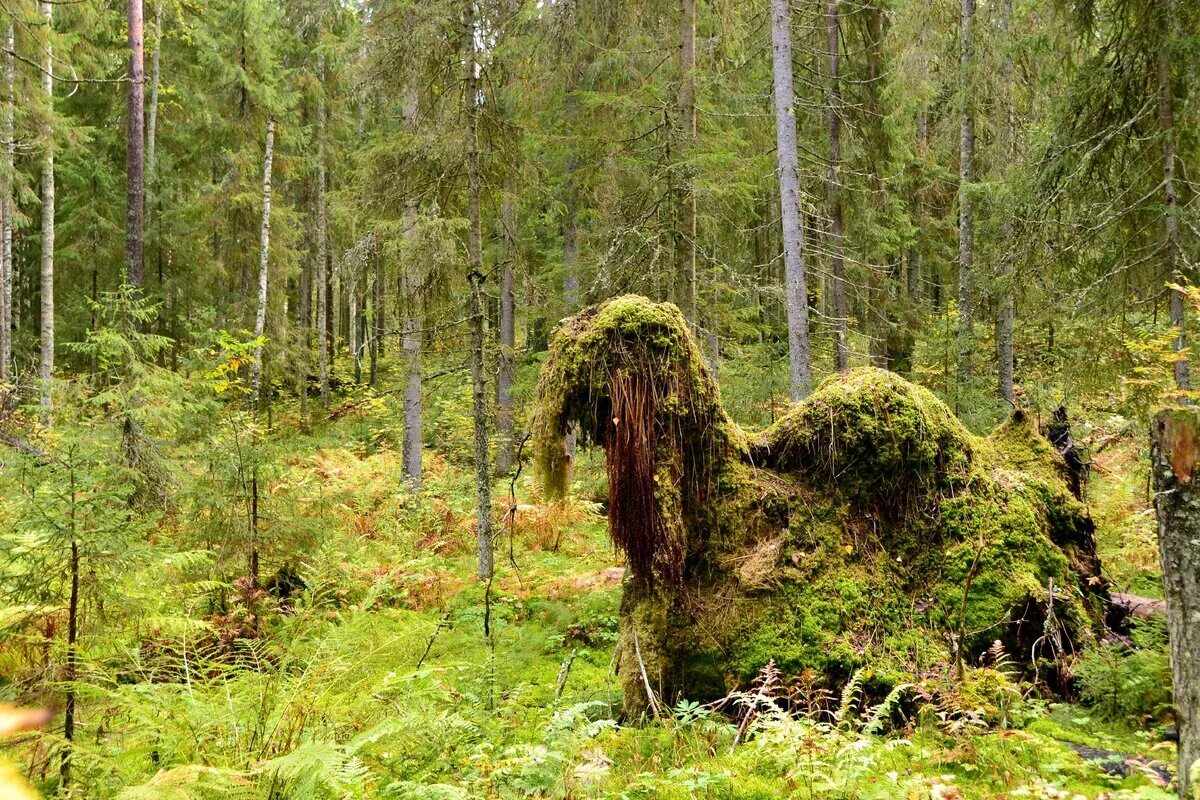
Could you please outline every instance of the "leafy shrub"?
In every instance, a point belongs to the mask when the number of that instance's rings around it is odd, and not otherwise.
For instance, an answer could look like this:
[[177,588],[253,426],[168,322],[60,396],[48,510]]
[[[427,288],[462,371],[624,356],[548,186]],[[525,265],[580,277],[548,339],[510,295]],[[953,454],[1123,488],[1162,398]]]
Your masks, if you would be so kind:
[[1075,667],[1074,676],[1078,682],[1083,699],[1106,718],[1144,721],[1161,717],[1171,702],[1171,676],[1165,626],[1159,619],[1140,623],[1132,632],[1133,647],[1121,642],[1107,642],[1087,650]]

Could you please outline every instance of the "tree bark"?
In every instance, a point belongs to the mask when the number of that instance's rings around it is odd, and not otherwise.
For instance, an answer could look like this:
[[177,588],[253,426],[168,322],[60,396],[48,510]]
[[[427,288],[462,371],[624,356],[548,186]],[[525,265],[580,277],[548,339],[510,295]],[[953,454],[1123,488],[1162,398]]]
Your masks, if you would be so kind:
[[15,145],[15,74],[14,70],[15,28],[11,19],[7,28],[6,49],[4,61],[4,78],[5,84],[2,135],[5,143],[3,167],[0,167],[0,244],[0,383],[4,383],[12,374],[12,334],[14,326],[13,299],[13,231],[15,211],[14,195]]
[[143,203],[145,225],[149,228],[153,203],[156,198],[157,182],[157,126],[161,69],[160,57],[162,48],[163,4],[160,0],[155,4],[155,44],[151,63],[150,94],[146,117],[146,151],[145,162],[147,200]]
[[127,283],[140,288],[143,282],[144,144],[144,131],[145,115],[144,100],[145,78],[144,69],[143,0],[127,0],[128,22],[129,71],[128,90],[126,248],[125,266]]
[[260,404],[263,352],[262,340],[265,330],[268,290],[272,187],[272,173],[275,137],[275,119],[272,114],[267,120],[262,193],[263,197],[258,282],[258,295],[255,322],[254,335],[256,342],[252,370],[252,390],[251,407],[256,413]]
[[973,258],[974,216],[971,188],[974,178],[973,160],[974,154],[974,104],[972,93],[974,0],[961,0],[960,37],[960,89],[962,108],[960,127],[960,152],[958,200],[959,208],[959,246],[957,342],[957,370],[958,388],[961,392],[970,376],[972,350],[974,298],[973,279]]
[[468,145],[466,154],[468,185],[468,277],[470,285],[470,354],[473,394],[474,443],[476,467],[478,572],[480,580],[489,580],[493,574],[493,547],[491,527],[491,486],[486,385],[484,369],[485,317],[483,286],[482,233],[480,216],[481,186],[478,133],[479,113],[475,35],[474,0],[466,0],[464,5],[465,91]]
[[317,144],[316,208],[316,280],[315,290],[317,297],[317,338],[318,374],[322,406],[327,409],[330,400],[329,381],[328,329],[329,315],[327,261],[327,228],[325,193],[326,175],[325,152],[326,106],[324,95],[324,80],[325,72],[324,57],[320,56],[318,69],[319,77],[316,131]]
[[[677,301],[686,318],[694,326],[697,321],[697,271],[696,260],[697,206],[690,166],[685,167],[680,177],[677,190],[679,214],[678,226],[675,237]],[[680,18],[680,49],[679,72],[680,82],[677,100],[680,129],[677,157],[684,161],[690,156],[697,134],[696,79],[696,0],[679,0]]]
[[805,233],[801,207],[802,201],[798,169],[797,138],[792,65],[792,49],[789,0],[772,0],[773,82],[780,195],[789,355],[790,396],[793,401],[802,400],[812,389],[812,376],[805,254]]
[[[1187,282],[1182,266],[1179,236],[1178,197],[1175,179],[1176,145],[1175,139],[1173,91],[1168,37],[1164,35],[1164,40],[1160,48],[1158,62],[1159,122],[1163,151],[1163,184],[1165,250],[1167,271],[1173,284],[1181,287]],[[1174,367],[1174,376],[1177,388],[1184,390],[1191,389],[1189,361],[1186,355],[1187,345],[1185,300],[1182,290],[1172,290],[1170,294],[1170,318],[1175,331],[1173,346],[1176,356]],[[1173,17],[1172,4],[1168,3],[1167,18]]]
[[[414,296],[412,288],[406,285],[399,298],[404,310],[402,317],[402,346],[408,370],[404,404],[404,428],[402,442],[402,477],[413,491],[421,488],[423,476],[422,464],[423,436],[422,334],[420,318],[415,312],[420,299]],[[411,131],[418,124],[419,96],[415,89],[409,88],[406,93],[403,114],[404,122]],[[417,210],[414,200],[407,203],[405,237],[410,237],[417,220]],[[408,274],[409,268],[405,265],[403,274]]]
[[46,40],[43,47],[42,76],[42,87],[47,105],[47,116],[42,128],[44,150],[41,179],[42,208],[41,217],[41,263],[40,267],[41,287],[40,352],[39,372],[42,425],[50,427],[52,410],[51,385],[53,377],[55,348],[54,289],[55,205],[54,132],[52,123],[54,82],[53,73],[54,62],[51,35],[53,31],[53,3],[42,0],[40,5],[46,28]]
[[843,246],[843,212],[841,200],[841,118],[839,0],[828,0],[826,16],[830,84],[828,104],[830,152],[827,189],[830,207],[830,245],[833,279],[834,352],[836,369],[843,372],[849,370],[848,329],[848,314],[846,304],[846,288]]
[[[997,280],[998,303],[996,329],[999,393],[1011,405],[1014,401],[1014,314],[1013,283],[1015,247],[1011,214],[1003,209],[1000,234],[1001,238]],[[1015,105],[1013,76],[1012,37],[1013,0],[1002,0],[1000,20],[1002,46],[1006,48],[1002,66],[1004,102],[1004,118],[1000,127],[1000,149],[1004,172],[1011,170],[1015,155]]]
[[517,247],[516,242],[517,219],[511,179],[507,183],[502,203],[502,221],[505,252],[500,295],[499,349],[497,385],[498,405],[497,425],[499,437],[496,467],[498,473],[505,474],[512,469],[515,459],[515,439],[513,405],[513,387],[515,367],[515,301],[514,290]]
[[1189,798],[1189,772],[1200,760],[1200,484],[1193,479],[1200,456],[1200,412],[1190,409],[1163,410],[1156,416],[1151,429],[1151,455],[1159,538],[1159,545],[1171,651],[1175,713],[1179,733],[1178,774],[1180,798]]

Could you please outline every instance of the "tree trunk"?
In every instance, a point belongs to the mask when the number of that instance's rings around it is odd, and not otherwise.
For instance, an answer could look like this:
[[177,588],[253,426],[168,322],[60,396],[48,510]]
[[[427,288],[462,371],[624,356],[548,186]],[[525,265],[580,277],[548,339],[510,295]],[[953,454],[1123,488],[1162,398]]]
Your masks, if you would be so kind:
[[[412,310],[418,307],[419,298],[413,297],[411,288],[405,286],[400,300],[404,308],[402,327],[402,345],[408,370],[404,404],[404,427],[402,443],[402,474],[406,483],[415,491],[421,487],[423,476],[422,466],[423,434],[422,336],[420,319]],[[416,91],[410,88],[406,94],[403,115],[406,126],[411,130],[417,126],[419,110],[419,97]],[[410,237],[417,220],[417,209],[414,201],[410,200],[406,212],[405,238]],[[403,265],[405,275],[409,270],[408,265]]]
[[146,150],[145,162],[147,199],[144,203],[144,221],[146,226],[150,227],[151,210],[156,199],[157,179],[156,145],[157,141],[157,126],[161,70],[160,59],[162,47],[163,3],[159,0],[155,6],[155,42],[151,65],[150,94],[146,117]]
[[143,282],[144,147],[144,91],[145,87],[143,25],[143,0],[128,0],[128,46],[130,50],[128,92],[126,246],[126,282],[140,288]]
[[1180,798],[1189,798],[1189,772],[1200,760],[1200,545],[1200,483],[1192,481],[1200,456],[1200,414],[1191,408],[1160,411],[1153,422],[1151,431],[1152,461],[1160,552],[1171,652],[1175,714],[1179,733],[1178,770]]
[[[697,207],[690,167],[685,167],[678,183],[678,226],[675,237],[677,301],[686,318],[694,326],[697,320],[697,269],[696,262]],[[697,131],[696,86],[696,0],[679,0],[680,18],[680,51],[679,72],[680,82],[677,100],[680,129],[677,157],[684,162],[691,154]]]
[[256,342],[252,370],[252,390],[251,407],[256,413],[260,403],[263,352],[262,338],[264,334],[267,308],[272,187],[272,174],[275,134],[275,118],[272,114],[268,117],[266,133],[262,196],[263,196],[258,283],[258,295],[255,322],[254,335]]
[[475,38],[474,0],[466,0],[464,7],[464,29],[467,121],[468,231],[468,277],[470,285],[470,354],[473,394],[474,441],[476,468],[478,573],[480,580],[489,580],[493,573],[493,548],[491,528],[491,487],[486,386],[484,369],[485,317],[483,286],[482,234],[480,214],[481,186],[478,133],[479,111]]
[[497,384],[498,404],[497,427],[500,438],[496,466],[498,474],[506,474],[512,469],[515,459],[515,437],[513,411],[513,388],[515,364],[515,302],[514,289],[517,246],[516,228],[517,222],[512,183],[510,179],[507,183],[502,203],[502,220],[505,252],[500,295],[499,351]]
[[[1163,145],[1163,188],[1166,265],[1172,283],[1181,287],[1187,282],[1182,266],[1179,236],[1178,199],[1175,177],[1176,147],[1174,125],[1173,91],[1168,43],[1165,36],[1158,58],[1158,80],[1160,133]],[[1187,350],[1185,299],[1182,290],[1172,290],[1170,294],[1170,318],[1175,331],[1173,347],[1175,352],[1174,375],[1177,388],[1184,390],[1191,388]],[[1168,11],[1167,16],[1174,16]]]
[[797,138],[792,66],[792,50],[789,0],[772,0],[773,80],[785,279],[785,290],[790,366],[790,396],[795,402],[807,395],[812,387],[811,348],[809,338],[809,319],[805,257],[805,233],[801,207],[802,201],[798,170]]
[[44,150],[41,180],[42,205],[41,224],[41,299],[39,379],[40,383],[40,404],[43,426],[50,427],[52,414],[51,383],[53,377],[55,348],[54,289],[55,208],[54,131],[50,119],[52,115],[54,81],[53,76],[54,61],[51,36],[53,29],[53,3],[43,1],[39,3],[46,27],[46,40],[43,47],[42,76],[42,87],[47,103],[47,119],[42,128]]
[[381,353],[384,336],[386,308],[383,287],[383,264],[376,247],[371,256],[370,266],[371,274],[371,305],[369,334],[369,385],[373,387],[377,385],[378,373],[378,359]]
[[16,316],[13,312],[13,231],[15,211],[14,193],[15,143],[14,113],[15,107],[15,76],[14,69],[15,27],[10,19],[7,30],[6,47],[4,62],[4,78],[5,84],[2,135],[5,143],[4,163],[0,170],[0,184],[2,188],[0,195],[0,383],[5,383],[12,374],[12,333]]
[[[68,626],[66,663],[64,673],[64,682],[66,686],[64,706],[64,739],[67,744],[62,756],[60,775],[63,786],[68,786],[71,781],[71,769],[75,732],[76,710],[76,698],[75,681],[77,677],[77,651],[79,600],[80,556],[78,540],[74,536],[74,505],[76,501],[73,490],[72,495],[72,539],[70,547],[70,591],[68,605]],[[72,485],[74,480],[72,472]]]
[[325,72],[324,57],[320,56],[318,69],[319,77],[316,131],[317,144],[316,229],[316,261],[315,290],[317,298],[317,340],[318,374],[322,407],[329,408],[329,360],[327,346],[329,311],[327,284],[327,242],[325,190],[326,176],[325,150],[326,106],[324,96],[324,78]]
[[[1013,323],[1014,313],[1013,284],[1015,245],[1011,214],[1002,209],[1001,236],[1001,252],[999,256],[997,288],[998,293],[996,330],[999,390],[1001,396],[1011,404],[1014,402],[1014,336]],[[1000,21],[1002,46],[1007,48],[1002,65],[1004,101],[1004,117],[1000,129],[1000,150],[1005,173],[1012,169],[1015,155],[1015,116],[1012,47],[1013,0],[1002,0]]]
[[360,384],[362,380],[362,365],[359,336],[359,301],[357,280],[351,280],[347,288],[343,282],[344,289],[348,296],[348,336],[354,371],[355,384]]
[[973,160],[974,154],[974,100],[972,96],[973,46],[973,34],[974,0],[961,0],[960,55],[960,100],[962,104],[958,200],[959,206],[959,251],[957,329],[957,390],[961,392],[970,376],[972,350],[974,298],[973,281],[973,251],[974,217],[971,185],[974,180]]
[[848,332],[848,314],[846,304],[846,288],[843,246],[843,213],[841,199],[841,181],[840,170],[841,148],[840,38],[839,27],[839,0],[828,0],[826,18],[829,61],[830,88],[828,101],[830,154],[827,188],[830,206],[830,245],[833,279],[833,299],[835,368],[843,372],[849,369]]

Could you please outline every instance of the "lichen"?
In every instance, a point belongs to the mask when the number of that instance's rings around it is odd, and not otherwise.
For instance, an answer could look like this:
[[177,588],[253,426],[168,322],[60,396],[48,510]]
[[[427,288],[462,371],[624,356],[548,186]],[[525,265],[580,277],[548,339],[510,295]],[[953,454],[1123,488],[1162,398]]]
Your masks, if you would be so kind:
[[1065,489],[1060,458],[1019,413],[988,438],[972,435],[931,392],[884,370],[863,369],[830,378],[765,432],[746,435],[721,407],[717,387],[678,309],[629,295],[592,308],[565,322],[555,338],[541,377],[534,427],[539,472],[548,491],[563,491],[570,470],[563,439],[573,425],[582,441],[605,446],[610,486],[610,531],[629,563],[622,604],[619,660],[628,713],[638,718],[648,711],[647,683],[663,704],[680,698],[709,699],[748,682],[771,659],[786,673],[814,672],[833,684],[866,664],[891,685],[973,659],[999,639],[1016,662],[1044,659],[1089,643],[1100,619],[1097,595],[1102,590],[1087,511]]

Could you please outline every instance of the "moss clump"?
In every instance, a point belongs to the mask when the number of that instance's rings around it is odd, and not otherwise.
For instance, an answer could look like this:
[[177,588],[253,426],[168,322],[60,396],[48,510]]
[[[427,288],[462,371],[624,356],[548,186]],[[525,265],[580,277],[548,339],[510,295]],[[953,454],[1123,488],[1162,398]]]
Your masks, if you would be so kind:
[[569,466],[562,440],[570,428],[607,451],[611,536],[630,561],[620,613],[619,661],[628,713],[640,717],[649,705],[646,686],[666,705],[683,696],[706,700],[747,682],[771,659],[789,674],[811,671],[834,683],[866,664],[891,683],[946,672],[952,663],[968,662],[1000,639],[1014,661],[1051,657],[1090,642],[1099,621],[1096,598],[1099,573],[1087,513],[1065,488],[1057,455],[1019,414],[986,439],[972,435],[931,392],[883,370],[866,369],[831,378],[768,430],[749,437],[727,417],[702,357],[676,307],[629,295],[586,310],[562,325],[540,380],[534,429],[540,474],[550,490],[562,490]]

